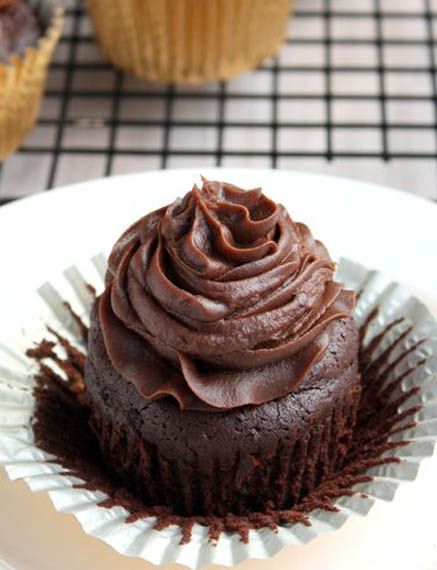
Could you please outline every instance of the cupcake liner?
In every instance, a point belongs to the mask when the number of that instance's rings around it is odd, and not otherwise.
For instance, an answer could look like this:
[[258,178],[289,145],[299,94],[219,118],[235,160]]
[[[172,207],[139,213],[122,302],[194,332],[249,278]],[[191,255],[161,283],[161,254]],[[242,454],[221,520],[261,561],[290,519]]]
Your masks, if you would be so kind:
[[[386,452],[387,457],[396,456],[401,461],[377,466],[365,472],[373,477],[372,481],[356,485],[356,495],[341,497],[335,501],[338,512],[316,510],[310,513],[311,526],[296,523],[279,526],[276,532],[266,528],[250,531],[248,544],[242,543],[237,533],[223,533],[215,545],[208,541],[208,528],[195,524],[190,543],[180,546],[181,528],[175,525],[159,531],[154,529],[156,520],[153,516],[127,524],[128,513],[123,507],[102,508],[97,504],[108,497],[103,493],[74,487],[81,479],[63,474],[63,467],[51,461],[55,458],[35,447],[32,420],[35,404],[33,389],[34,364],[23,355],[32,342],[44,338],[49,324],[79,347],[82,343],[78,324],[64,304],[65,299],[86,322],[93,299],[88,283],[102,290],[106,259],[103,253],[91,259],[67,269],[52,280],[44,283],[30,301],[26,326],[8,333],[8,341],[0,340],[0,464],[4,466],[11,480],[24,479],[32,491],[49,493],[56,510],[74,514],[87,534],[99,538],[124,555],[143,559],[156,564],[179,563],[194,569],[212,563],[231,566],[249,558],[269,558],[286,545],[303,545],[324,532],[340,528],[350,516],[367,514],[377,500],[392,501],[400,482],[415,480],[422,459],[432,455],[437,435],[437,324],[428,310],[405,289],[379,272],[373,271],[345,259],[339,262],[337,277],[347,287],[360,292],[355,313],[358,324],[363,325],[378,307],[377,315],[368,327],[363,342],[365,348],[379,335],[382,340],[373,358],[377,359],[395,340],[399,340],[390,354],[390,363],[404,356],[385,379],[386,384],[405,375],[392,397],[397,398],[414,386],[421,387],[419,391],[401,405],[400,412],[419,404],[422,408],[414,415],[415,425],[390,437],[390,441],[410,441],[407,445]],[[386,325],[398,321],[390,329]]]
[[283,41],[292,0],[176,0],[144,0],[140,3],[136,0],[86,0],[93,21],[96,34],[103,51],[116,67],[133,73],[139,77],[153,81],[192,84],[228,79],[244,71],[255,67],[268,57],[276,53]]
[[[148,504],[183,504],[186,512],[191,512],[197,503],[201,504],[204,511],[208,512],[208,501],[212,501],[215,510],[219,501],[220,512],[232,512],[237,508],[234,494],[228,492],[235,484],[235,474],[224,471],[218,459],[209,471],[199,473],[199,463],[190,469],[181,461],[168,461],[168,457],[158,449],[151,447],[128,422],[118,422],[111,417],[113,399],[106,407],[99,399],[90,400],[92,394],[87,394],[92,412],[90,420],[93,432],[97,437],[103,461],[124,475],[125,480],[134,482],[139,496]],[[329,412],[324,408],[323,422],[308,428],[303,438],[298,436],[292,445],[280,447],[275,453],[261,458],[256,475],[267,478],[276,465],[288,465],[292,456],[290,471],[292,483],[284,482],[281,487],[275,488],[275,501],[277,506],[287,493],[291,501],[304,489],[317,487],[316,481],[323,478],[322,473],[343,461],[352,433],[351,424],[355,423],[358,404],[356,391],[348,390],[338,395]],[[259,483],[249,491],[254,496],[261,496]],[[154,465],[153,474],[144,473],[144,465]],[[239,454],[234,454],[232,463],[238,466],[240,459]],[[338,400],[342,401],[341,418],[338,413]],[[323,446],[329,437],[330,446]],[[213,480],[213,486],[206,483]],[[264,520],[264,527],[269,525]]]
[[35,0],[28,2],[37,12],[42,23],[45,27],[45,32],[40,38],[36,46],[28,48],[23,56],[14,55],[8,64],[0,63],[0,161],[4,160],[8,155],[16,150],[33,126],[38,116],[41,100],[45,85],[47,70],[50,64],[52,54],[62,32],[63,20],[63,11],[61,7],[56,7],[48,0]]

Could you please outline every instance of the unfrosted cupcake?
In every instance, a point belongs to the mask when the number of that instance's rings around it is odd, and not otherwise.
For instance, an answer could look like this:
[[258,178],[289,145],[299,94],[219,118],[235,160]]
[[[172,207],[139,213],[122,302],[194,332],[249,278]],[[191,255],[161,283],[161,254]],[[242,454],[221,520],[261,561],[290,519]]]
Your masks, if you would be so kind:
[[0,0],[0,161],[16,150],[34,124],[37,117],[45,84],[47,69],[50,63],[52,53],[61,33],[62,25],[62,10],[47,0],[38,2],[19,0]]
[[228,184],[205,181],[181,199],[140,219],[119,238],[110,257],[105,290],[93,308],[85,375],[87,399],[103,459],[147,505],[165,505],[180,515],[221,515],[290,508],[342,465],[353,431],[361,389],[358,367],[358,333],[352,314],[355,295],[333,280],[335,266],[326,250],[305,225],[293,222],[286,210],[255,190],[246,192]]
[[106,56],[119,68],[151,81],[182,83],[199,83],[226,79],[258,65],[266,58],[276,53],[283,41],[292,0],[110,0],[87,0],[97,37]]

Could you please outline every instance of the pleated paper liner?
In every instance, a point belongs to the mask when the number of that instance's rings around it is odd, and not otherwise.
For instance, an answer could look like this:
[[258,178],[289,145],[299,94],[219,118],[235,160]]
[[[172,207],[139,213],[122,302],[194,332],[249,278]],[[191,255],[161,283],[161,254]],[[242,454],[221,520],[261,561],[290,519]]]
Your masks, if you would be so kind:
[[153,81],[183,84],[195,84],[228,79],[242,72],[256,67],[264,60],[277,52],[284,40],[292,0],[110,0],[86,0],[92,18],[96,35],[104,53],[117,68],[134,73],[138,77]]
[[35,47],[28,48],[23,56],[14,55],[8,64],[0,63],[0,161],[4,160],[8,155],[15,151],[32,128],[38,116],[41,100],[45,87],[47,71],[51,61],[52,54],[62,32],[63,20],[63,9],[48,0],[34,0],[28,2],[36,12],[45,30]]
[[[4,465],[10,479],[24,479],[32,490],[49,494],[56,509],[76,517],[87,534],[101,539],[126,556],[137,557],[156,564],[179,563],[194,569],[211,563],[230,566],[249,558],[269,558],[286,545],[303,545],[325,531],[339,529],[351,515],[365,516],[376,501],[391,501],[400,482],[414,480],[423,457],[432,455],[437,433],[437,324],[425,306],[409,294],[403,287],[391,282],[382,273],[369,270],[348,260],[341,260],[336,278],[359,293],[355,315],[359,326],[366,331],[362,341],[362,352],[371,355],[369,367],[382,368],[384,380],[380,389],[395,387],[390,393],[390,402],[403,401],[395,413],[407,420],[401,422],[402,429],[393,430],[389,441],[400,445],[388,446],[384,456],[388,462],[376,464],[365,473],[367,481],[354,486],[356,494],[342,496],[334,501],[337,511],[316,509],[308,514],[310,525],[299,523],[282,524],[275,530],[264,528],[250,531],[246,545],[237,532],[223,532],[215,544],[209,541],[209,529],[196,523],[192,529],[191,541],[184,545],[180,544],[183,529],[176,524],[157,531],[154,527],[158,519],[151,516],[129,522],[129,512],[122,506],[104,508],[98,504],[111,501],[106,492],[77,487],[84,481],[65,473],[65,468],[51,455],[36,447],[32,421],[37,406],[34,393],[36,368],[24,354],[31,344],[47,336],[47,324],[83,351],[84,347],[77,321],[63,301],[68,301],[75,312],[86,321],[94,298],[88,283],[102,289],[106,258],[101,254],[67,269],[54,279],[43,284],[32,298],[24,328],[8,332],[8,341],[0,341],[0,464]],[[407,415],[413,408],[414,416]]]

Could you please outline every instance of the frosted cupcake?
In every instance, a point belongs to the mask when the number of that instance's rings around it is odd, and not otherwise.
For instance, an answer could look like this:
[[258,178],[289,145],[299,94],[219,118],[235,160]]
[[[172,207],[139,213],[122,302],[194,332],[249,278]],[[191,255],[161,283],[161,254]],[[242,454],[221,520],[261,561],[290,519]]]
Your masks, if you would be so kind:
[[53,51],[61,34],[62,24],[62,9],[49,2],[26,2],[22,0],[0,0],[0,161],[17,149],[34,124],[37,117],[45,84],[47,71]]
[[358,331],[352,315],[355,297],[334,280],[334,265],[322,243],[314,239],[307,226],[293,221],[284,209],[256,190],[246,192],[231,185],[206,181],[179,200],[144,217],[126,231],[114,246],[109,262],[105,290],[92,312],[85,380],[93,426],[104,460],[147,505],[165,505],[180,515],[227,515],[290,508],[342,465],[351,439],[361,390],[358,366]]

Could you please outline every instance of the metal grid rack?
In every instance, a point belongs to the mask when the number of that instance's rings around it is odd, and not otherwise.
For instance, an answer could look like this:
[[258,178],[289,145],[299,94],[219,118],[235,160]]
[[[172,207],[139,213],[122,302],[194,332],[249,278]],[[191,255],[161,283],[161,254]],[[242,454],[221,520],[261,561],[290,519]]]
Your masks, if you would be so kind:
[[0,173],[0,203],[52,187],[106,175],[159,168],[190,166],[251,166],[333,171],[382,169],[391,164],[404,176],[416,178],[422,173],[429,178],[425,189],[416,191],[436,200],[437,190],[437,0],[297,0],[296,11],[290,19],[288,39],[279,56],[265,63],[258,69],[228,82],[196,87],[159,86],[140,81],[116,71],[100,56],[85,9],[79,0],[66,0],[67,19],[63,37],[54,58],[39,123],[19,152],[5,162]]

